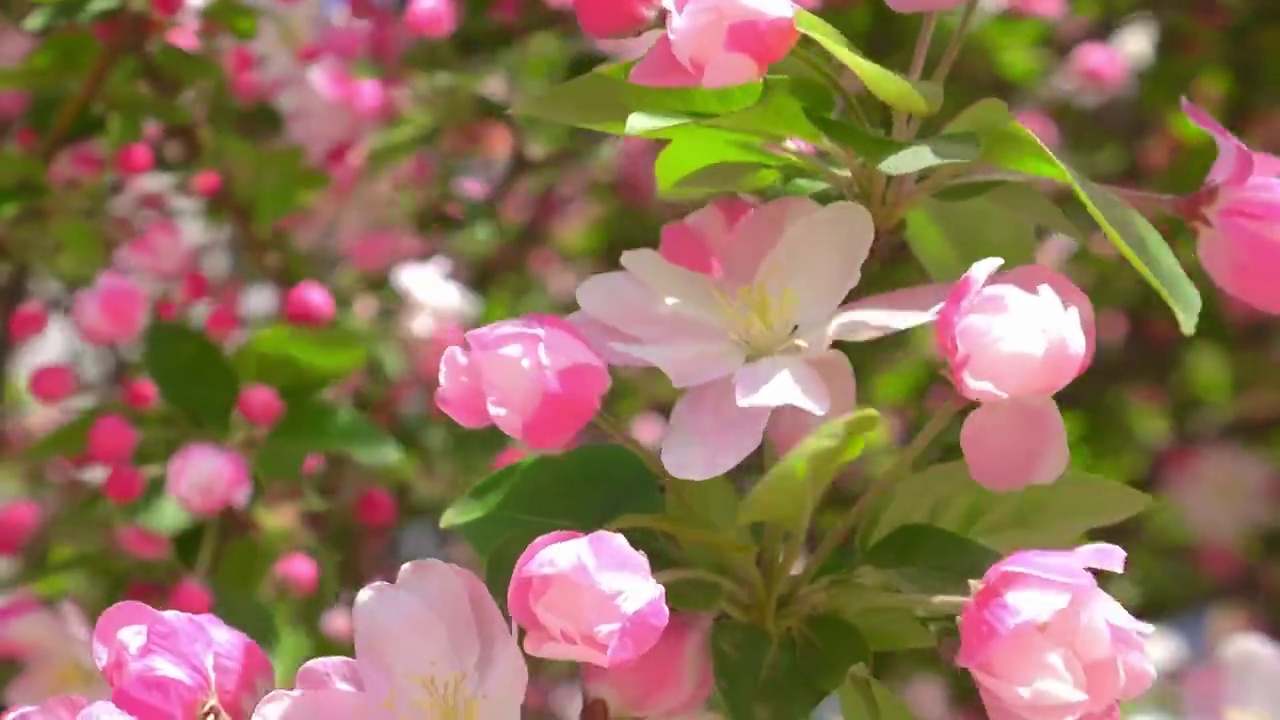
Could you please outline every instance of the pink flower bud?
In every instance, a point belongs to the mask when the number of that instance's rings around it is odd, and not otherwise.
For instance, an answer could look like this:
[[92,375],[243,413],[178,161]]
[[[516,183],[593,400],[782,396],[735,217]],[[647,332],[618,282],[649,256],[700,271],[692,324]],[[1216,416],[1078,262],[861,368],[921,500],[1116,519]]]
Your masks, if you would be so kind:
[[91,461],[107,464],[126,463],[132,459],[140,440],[140,434],[128,419],[118,414],[108,414],[96,418],[88,430],[86,442],[86,455]]
[[125,380],[121,387],[122,400],[127,406],[136,410],[150,410],[158,405],[160,398],[159,388],[153,381],[145,377],[138,377]]
[[189,188],[192,193],[200,197],[209,198],[219,193],[223,184],[222,176],[218,171],[209,169],[199,171],[192,175],[189,181]]
[[456,0],[409,0],[404,12],[404,23],[410,32],[418,36],[431,39],[441,39],[449,37],[456,32],[459,22],[459,9]]
[[316,453],[310,453],[305,458],[301,470],[303,476],[312,476],[324,470],[326,466],[326,459],[322,454]]
[[710,618],[686,615],[672,615],[662,635],[654,647],[633,662],[604,668],[587,663],[581,667],[583,687],[587,697],[605,699],[613,716],[648,718],[674,718],[694,714],[707,702],[714,685],[710,644]]
[[663,588],[653,577],[648,560],[620,534],[601,530],[587,535],[570,531],[555,531],[533,541],[517,561],[508,591],[508,605],[513,621],[525,630],[524,651],[535,657],[588,663],[607,668],[633,662],[656,645],[670,619]]
[[131,465],[120,464],[113,467],[101,488],[104,496],[112,503],[118,505],[126,505],[137,501],[144,493],[147,485],[145,476],[139,469]]
[[0,557],[14,555],[21,552],[43,524],[43,514],[41,508],[34,500],[23,498],[6,502],[0,506]]
[[343,605],[336,605],[326,610],[320,615],[318,625],[320,633],[332,642],[340,644],[351,644],[354,633],[353,613],[350,607]]
[[574,0],[573,8],[579,24],[584,33],[595,38],[613,38],[633,36],[642,31],[654,20],[662,6],[660,0]]
[[262,384],[253,384],[242,389],[239,394],[236,405],[237,409],[247,422],[255,426],[263,428],[269,428],[276,424],[286,411],[286,405],[276,389],[268,385]]
[[987,571],[978,590],[959,618],[961,645],[955,661],[972,674],[989,717],[1046,718],[1119,717],[1118,703],[1135,699],[1153,686],[1156,670],[1145,654],[1143,636],[1153,633],[1152,627],[1135,619],[1099,587],[1089,568],[1123,573],[1125,552],[1112,544],[1093,544],[1066,551],[1021,551],[1006,557]]
[[319,587],[320,575],[320,567],[314,558],[304,552],[296,551],[285,554],[275,561],[271,570],[274,580],[291,595],[298,598],[305,598],[315,594]]
[[18,305],[9,320],[8,328],[11,342],[17,344],[22,343],[38,335],[45,330],[48,320],[48,313],[43,304],[34,300],[28,300]]
[[336,303],[330,291],[320,282],[313,280],[305,280],[292,287],[285,296],[284,315],[287,321],[296,325],[320,327],[330,324],[336,316]]
[[134,175],[148,172],[154,168],[155,162],[154,152],[150,146],[141,142],[135,142],[126,145],[119,150],[115,159],[117,171],[124,175]]
[[212,592],[203,581],[193,576],[187,576],[174,585],[169,591],[166,602],[167,607],[172,610],[193,614],[199,614],[210,613],[214,606],[214,598]]
[[800,38],[794,22],[795,5],[789,0],[689,0],[669,7],[666,30],[631,71],[630,80],[637,84],[662,87],[701,86],[711,88],[732,86],[758,81],[765,75],[769,66],[783,59]]
[[75,371],[68,365],[52,365],[39,368],[32,373],[29,379],[29,390],[32,396],[39,402],[49,404],[60,402],[75,394],[79,389],[79,381]]
[[137,525],[127,525],[115,530],[115,541],[118,547],[129,556],[135,559],[148,562],[152,562],[165,559],[171,556],[173,548],[170,538]]
[[204,322],[204,331],[207,336],[216,343],[226,343],[239,328],[240,324],[235,310],[231,305],[219,303],[210,311]]
[[171,457],[167,465],[165,491],[190,513],[209,518],[228,508],[242,509],[247,506],[252,494],[253,486],[247,463],[238,452],[205,442],[193,442],[184,446]]
[[148,301],[145,291],[126,276],[113,271],[104,271],[91,286],[79,290],[75,295],[72,307],[72,317],[80,333],[88,342],[98,345],[121,345],[131,343],[139,338],[146,326],[148,318]]
[[1064,63],[1069,82],[1074,87],[1078,87],[1102,97],[1108,97],[1119,93],[1128,85],[1134,73],[1133,66],[1120,49],[1104,41],[1084,41],[1071,50]]
[[972,478],[995,491],[1017,490],[1030,484],[1050,484],[1067,468],[1069,456],[1065,426],[1052,396],[1076,378],[1090,363],[1094,347],[1094,313],[1088,298],[1065,277],[1045,267],[1034,265],[1020,267],[992,279],[1002,260],[990,259],[977,262],[956,285],[937,316],[936,331],[942,355],[947,360],[952,381],[963,396],[982,404],[966,418],[961,430],[961,446]]
[[457,345],[446,349],[441,364],[435,404],[455,421],[467,428],[482,428],[494,423],[506,434],[534,449],[551,450],[565,448],[595,415],[611,383],[606,365],[587,345],[575,328],[556,316],[533,314],[518,319],[502,321],[471,331],[465,334],[467,349]]
[[383,488],[377,487],[370,487],[362,490],[356,498],[353,511],[356,521],[361,525],[370,529],[385,529],[396,526],[399,516],[399,509],[397,500],[390,492]]

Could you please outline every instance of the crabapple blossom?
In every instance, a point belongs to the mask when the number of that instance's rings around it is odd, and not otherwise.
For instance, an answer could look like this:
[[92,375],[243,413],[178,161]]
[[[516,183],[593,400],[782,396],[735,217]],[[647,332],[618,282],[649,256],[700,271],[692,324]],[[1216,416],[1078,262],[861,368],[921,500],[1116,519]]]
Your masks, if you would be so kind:
[[43,525],[44,514],[37,502],[27,498],[22,498],[0,503],[0,557],[12,555],[21,552]]
[[622,534],[600,530],[587,535],[571,531],[555,531],[534,539],[517,560],[506,598],[513,621],[525,630],[524,650],[531,655],[548,659],[578,661],[606,668],[631,663],[655,646],[670,620],[663,587],[654,579],[646,556],[634,548]]
[[783,59],[800,38],[795,25],[795,5],[789,0],[665,0],[664,5],[668,11],[665,30],[631,70],[630,79],[635,84],[663,87],[701,86],[711,88],[731,86],[757,81],[763,77],[770,65]]
[[1064,472],[1070,459],[1065,426],[1053,396],[1089,367],[1094,348],[1094,313],[1087,297],[1065,277],[1043,266],[1029,265],[995,276],[1003,260],[993,258],[977,262],[956,285],[940,311],[936,325],[938,343],[955,386],[963,396],[980,404],[964,421],[959,440],[972,478],[991,490],[1006,491],[1053,482]]
[[316,280],[305,280],[290,288],[285,297],[283,313],[286,318],[291,324],[316,327],[328,325],[334,320],[337,310],[335,301],[329,289]]
[[604,668],[586,663],[581,668],[584,691],[588,697],[606,700],[612,715],[648,718],[680,718],[696,712],[702,708],[709,698],[714,685],[710,639],[711,617],[673,614],[657,643],[647,652],[631,662]]
[[140,434],[131,422],[122,415],[111,413],[96,418],[88,429],[86,439],[86,454],[89,459],[100,463],[109,464],[125,463],[131,460],[141,439]]
[[197,516],[211,517],[228,508],[243,509],[248,503],[253,491],[252,481],[246,461],[238,452],[208,442],[192,442],[182,447],[169,459],[166,469],[165,491],[189,512]]
[[43,403],[57,403],[74,395],[79,389],[79,379],[75,370],[67,365],[51,365],[38,368],[30,375],[28,383],[29,391],[36,400]]
[[366,528],[375,529],[383,529],[394,527],[398,521],[399,515],[398,503],[394,495],[388,490],[378,487],[369,487],[360,491],[355,500],[353,508],[353,513],[356,521]]
[[103,495],[111,502],[117,505],[126,505],[137,501],[146,490],[147,484],[144,474],[137,468],[128,464],[117,464],[112,467],[101,488]]
[[0,608],[0,657],[18,662],[21,669],[5,686],[3,700],[10,706],[37,704],[53,696],[72,694],[83,698],[96,699],[105,697],[107,689],[96,669],[90,653],[90,627],[87,620],[76,606],[69,602],[48,606],[32,596],[20,593],[6,598]]
[[237,398],[236,407],[241,416],[252,425],[262,428],[270,428],[284,416],[286,410],[286,406],[278,391],[269,385],[261,384],[253,384],[242,388]]
[[126,145],[119,150],[115,159],[117,171],[125,175],[135,175],[148,172],[154,168],[155,162],[154,152],[150,146],[142,142],[134,142]]
[[121,385],[121,399],[128,406],[136,410],[150,410],[158,405],[160,398],[159,388],[149,377],[128,378]]
[[114,536],[116,545],[125,553],[132,558],[145,561],[156,561],[170,557],[172,553],[172,543],[168,537],[138,525],[126,525],[116,530]]
[[149,312],[149,301],[143,288],[126,276],[114,271],[109,270],[101,273],[92,285],[76,292],[72,307],[72,317],[80,333],[88,342],[98,345],[119,345],[131,343],[139,339],[147,324]]
[[8,321],[9,339],[14,343],[22,343],[40,334],[48,324],[48,312],[43,303],[35,300],[27,300],[18,305],[13,311]]
[[296,597],[308,597],[315,594],[319,587],[320,573],[320,566],[313,557],[304,552],[294,551],[281,556],[272,566],[271,573],[276,582],[290,594]]
[[172,610],[195,614],[209,613],[213,609],[214,599],[212,592],[205,582],[194,576],[188,576],[181,579],[170,588],[166,601],[167,607]]
[[610,38],[631,36],[645,29],[654,19],[662,8],[662,0],[573,0],[572,7],[580,27],[586,35],[596,38]]
[[441,39],[449,37],[458,29],[460,10],[456,0],[409,0],[406,4],[403,17],[405,26],[414,34],[428,39]]

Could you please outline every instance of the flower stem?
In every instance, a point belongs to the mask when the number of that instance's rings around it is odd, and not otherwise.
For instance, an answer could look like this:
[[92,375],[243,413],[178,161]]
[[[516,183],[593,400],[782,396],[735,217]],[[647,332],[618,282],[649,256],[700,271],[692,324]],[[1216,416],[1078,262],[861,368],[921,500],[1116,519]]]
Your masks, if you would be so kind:
[[208,521],[202,537],[193,571],[197,577],[206,577],[211,569],[216,557],[219,542],[221,518],[215,517]]
[[[921,78],[938,21],[938,12],[931,12],[926,14],[918,34],[907,77],[914,81]],[[893,130],[893,137],[898,140],[904,136],[908,128],[909,114],[900,111],[894,113]]]
[[[968,0],[962,12],[961,18],[948,43],[939,62],[930,78],[931,82],[941,86],[948,77],[956,62],[965,38],[976,14],[979,0]],[[915,137],[924,118],[916,117],[910,119],[908,123],[907,138]]]

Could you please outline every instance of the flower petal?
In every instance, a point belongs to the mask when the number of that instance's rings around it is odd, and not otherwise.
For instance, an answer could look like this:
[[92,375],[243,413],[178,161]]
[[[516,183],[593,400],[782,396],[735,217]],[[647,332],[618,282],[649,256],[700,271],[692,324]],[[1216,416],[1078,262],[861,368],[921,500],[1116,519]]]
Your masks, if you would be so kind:
[[1044,397],[982,403],[965,419],[959,436],[966,464],[973,479],[988,489],[999,492],[1018,490],[1030,485],[1053,483],[1066,469],[1070,458],[1065,427],[1061,414],[1052,398]]
[[777,245],[764,260],[757,274],[756,281],[765,283],[769,297],[785,299],[795,324],[827,321],[849,292],[859,282],[862,264],[868,256],[875,232],[871,216],[864,206],[842,200],[792,221]]
[[723,326],[724,302],[717,292],[714,281],[709,277],[673,264],[664,259],[656,250],[646,248],[623,252],[620,264],[653,293],[657,295],[661,304],[678,313],[719,326]]
[[705,480],[725,473],[746,458],[760,443],[771,411],[766,408],[744,408],[737,405],[733,380],[728,377],[689,389],[676,403],[662,447],[661,455],[664,466],[674,477],[691,480]]
[[630,81],[638,85],[654,87],[696,87],[699,83],[698,76],[685,67],[674,54],[670,37],[663,33],[632,68],[629,77]]
[[907,288],[867,297],[841,307],[829,325],[829,335],[832,340],[860,342],[874,339],[918,326],[935,320],[951,289],[950,284],[932,284]]
[[777,408],[792,406],[818,416],[826,415],[830,408],[831,400],[829,391],[823,378],[804,356],[796,355],[766,357],[747,364],[737,371],[734,376],[735,395],[737,406],[745,408]]
[[357,661],[346,657],[320,657],[308,661],[299,668],[296,674],[295,687],[301,690],[335,689],[353,691],[363,691],[363,685]]
[[1207,177],[1208,181],[1215,184],[1235,184],[1245,182],[1254,171],[1253,153],[1236,137],[1209,114],[1183,97],[1181,103],[1183,111],[1193,123],[1213,136],[1218,146],[1218,155]]
[[853,369],[847,357],[837,350],[830,350],[818,355],[809,357],[808,362],[821,377],[827,388],[830,399],[828,412],[823,416],[818,416],[794,407],[779,408],[771,416],[765,433],[778,455],[784,454],[815,429],[828,420],[851,412],[856,404],[856,384]]
[[345,690],[329,689],[330,690],[275,691],[266,696],[259,704],[252,715],[252,720],[350,720],[354,718],[365,720],[390,720],[391,714],[369,695]]

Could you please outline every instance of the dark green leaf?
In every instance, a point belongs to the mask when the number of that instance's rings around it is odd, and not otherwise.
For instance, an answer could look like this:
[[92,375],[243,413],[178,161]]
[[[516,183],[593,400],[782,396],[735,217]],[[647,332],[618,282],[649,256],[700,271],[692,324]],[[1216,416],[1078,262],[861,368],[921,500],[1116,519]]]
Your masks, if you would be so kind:
[[830,421],[809,435],[772,467],[743,500],[738,512],[738,524],[743,525],[759,522],[775,525],[794,532],[802,532],[807,528],[814,510],[839,471],[863,451],[867,435],[880,427],[881,418],[874,410],[864,409]]
[[1029,487],[1017,492],[997,493],[985,489],[971,479],[962,460],[933,466],[898,482],[878,499],[858,534],[858,545],[867,549],[899,527],[914,524],[927,524],[957,533],[1001,552],[1030,548],[1059,548],[1074,546],[1087,530],[1119,523],[1143,511],[1150,504],[1150,496],[1124,484],[1075,470],[1069,470],[1052,485]]
[[968,594],[968,580],[981,578],[988,568],[1000,559],[1000,553],[973,540],[951,531],[929,525],[907,524],[896,528],[874,543],[860,558],[864,564],[889,572],[905,591],[932,594]]
[[203,13],[204,18],[220,25],[242,40],[248,40],[257,36],[258,26],[257,12],[252,8],[236,0],[218,0],[206,8]]
[[872,651],[886,653],[922,648],[931,648],[937,646],[937,637],[911,610],[904,608],[877,608],[853,614],[839,613],[860,630]]
[[204,335],[185,326],[171,323],[154,323],[146,335],[143,361],[149,375],[159,387],[162,396],[167,403],[183,412],[192,422],[203,428],[222,431],[229,427],[230,415],[236,401],[239,388],[235,372],[219,347]]
[[664,582],[667,603],[674,610],[685,612],[714,614],[721,608],[725,595],[725,589],[714,581],[683,578]]
[[224,622],[246,634],[264,648],[271,648],[275,646],[279,638],[278,630],[275,618],[270,608],[261,600],[251,594],[240,592],[229,592],[216,595],[216,603],[214,611]]
[[354,408],[335,405],[315,397],[291,401],[285,416],[272,430],[255,455],[255,468],[264,478],[279,479],[299,477],[306,455],[313,453],[343,453],[359,464],[370,467],[387,468],[403,463],[406,458],[404,449],[397,440]]

